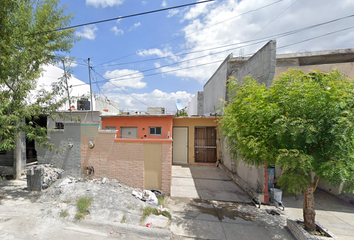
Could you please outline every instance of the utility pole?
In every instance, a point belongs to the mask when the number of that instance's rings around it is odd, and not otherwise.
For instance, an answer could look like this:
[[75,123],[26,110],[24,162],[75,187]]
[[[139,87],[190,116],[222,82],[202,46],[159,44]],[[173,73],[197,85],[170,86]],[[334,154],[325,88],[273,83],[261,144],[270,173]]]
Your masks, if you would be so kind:
[[91,120],[93,123],[93,106],[92,97],[92,93],[91,78],[91,71],[90,62],[90,58],[88,58],[88,63],[89,77],[90,91],[91,105],[90,103],[91,111]]
[[72,116],[71,101],[69,91],[67,77],[66,72],[64,59],[62,59],[63,67],[64,71],[64,75],[66,84],[66,88],[68,96],[69,106],[70,116],[71,122],[72,120]]

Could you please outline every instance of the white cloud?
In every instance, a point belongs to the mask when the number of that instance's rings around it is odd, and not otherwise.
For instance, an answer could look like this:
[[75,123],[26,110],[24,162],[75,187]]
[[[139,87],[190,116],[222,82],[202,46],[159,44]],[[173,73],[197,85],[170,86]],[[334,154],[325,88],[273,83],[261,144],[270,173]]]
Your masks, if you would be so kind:
[[[219,48],[227,45],[240,43],[263,38],[274,39],[277,34],[282,33],[350,15],[354,12],[354,1],[346,0],[338,0],[334,6],[332,0],[316,0],[303,2],[292,0],[284,0],[271,5],[263,0],[227,0],[205,4],[199,4],[182,13],[181,21],[185,24],[181,31],[184,35],[184,43],[167,52],[173,57],[175,52],[198,52],[187,54],[175,61],[180,63],[172,67],[166,67],[159,69],[162,73],[169,71],[173,75],[183,78],[196,80],[204,84],[216,70],[222,61],[232,52],[235,56],[253,54],[267,42],[250,45],[250,43]],[[353,29],[301,43],[301,41],[352,26],[353,18],[343,20],[288,36],[282,37],[277,36],[277,47],[293,44],[291,46],[277,49],[277,53],[287,53],[291,52],[325,50],[347,48],[353,48],[352,37],[354,33]],[[153,55],[162,56],[166,55],[165,49],[155,49],[140,51],[141,56]],[[218,63],[210,64],[210,63],[220,60]],[[162,66],[167,64],[159,61]]]
[[110,30],[114,32],[116,36],[123,35],[124,33],[125,32],[121,29],[119,29],[115,26],[111,28],[112,29]]
[[162,7],[166,7],[167,5],[167,4],[166,0],[163,0],[161,4]]
[[136,23],[132,26],[130,27],[129,31],[131,31],[139,27],[141,24],[142,23],[138,22]]
[[139,51],[138,54],[139,55],[144,57],[149,56],[155,55],[161,58],[168,57],[173,60],[178,61],[179,59],[178,57],[174,55],[170,49],[166,49],[166,48],[162,50],[155,48],[154,49],[142,50]]
[[96,36],[95,31],[99,30],[98,29],[95,25],[90,25],[89,26],[85,26],[81,29],[82,30],[76,31],[76,35],[79,36],[86,38],[90,40],[94,40]]
[[118,6],[122,4],[123,4],[124,0],[86,0],[86,5],[91,5],[95,7],[96,8],[100,7],[100,6],[104,8],[109,7]]
[[168,13],[167,17],[172,17],[179,13],[179,10],[177,9],[172,9],[168,11]]
[[[146,112],[147,108],[146,104],[147,105],[153,107],[165,107],[168,113],[174,114],[176,112],[175,101],[178,99],[182,100],[183,106],[187,106],[189,101],[193,98],[194,95],[184,91],[170,92],[164,92],[158,89],[156,89],[149,93],[137,94],[138,93],[127,94],[118,91],[105,94],[110,99],[120,104],[120,108],[125,111],[129,110],[136,111],[141,111]],[[146,105],[142,104],[145,103]]]
[[142,5],[145,5],[149,2],[146,1],[142,1]]
[[110,82],[104,84],[102,88],[110,91],[114,91],[114,89],[121,89],[125,90],[127,88],[141,89],[146,87],[147,86],[146,82],[144,82],[140,81],[144,78],[144,75],[140,72],[135,70],[125,69],[116,69],[118,70],[108,71],[104,74],[104,78],[110,79]]

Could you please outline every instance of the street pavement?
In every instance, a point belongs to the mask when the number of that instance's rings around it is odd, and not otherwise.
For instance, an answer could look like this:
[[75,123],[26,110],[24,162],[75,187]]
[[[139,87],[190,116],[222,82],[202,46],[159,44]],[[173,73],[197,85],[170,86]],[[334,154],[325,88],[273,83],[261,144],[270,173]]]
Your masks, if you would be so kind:
[[[174,165],[172,168],[172,177],[171,198],[168,205],[172,215],[171,230],[175,239],[236,239],[240,240],[273,239],[295,239],[286,227],[286,219],[302,219],[302,196],[287,195],[283,194],[283,203],[285,207],[284,212],[272,205],[262,205],[260,210],[250,203],[250,199],[244,191],[236,184],[227,177],[222,170],[213,166],[197,165]],[[350,203],[321,190],[317,190],[315,194],[316,221],[329,230],[338,238],[342,240],[354,240],[354,206]],[[271,209],[280,214],[272,215],[268,213]]]

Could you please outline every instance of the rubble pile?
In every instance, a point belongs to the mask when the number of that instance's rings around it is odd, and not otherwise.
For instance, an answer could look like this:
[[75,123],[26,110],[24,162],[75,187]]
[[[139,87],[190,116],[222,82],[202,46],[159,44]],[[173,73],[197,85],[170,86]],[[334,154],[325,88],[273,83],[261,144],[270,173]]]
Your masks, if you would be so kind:
[[43,169],[41,179],[42,177],[42,189],[46,189],[53,183],[59,179],[62,178],[65,172],[63,169],[58,168],[54,168],[53,165],[49,164],[42,164],[29,168],[33,168],[33,170]]
[[59,216],[61,211],[65,211],[69,213],[69,216],[65,219],[75,221],[74,217],[76,213],[76,201],[81,197],[92,197],[93,201],[89,209],[90,213],[89,216],[84,220],[89,221],[91,218],[98,222],[103,222],[107,221],[112,222],[120,222],[124,215],[125,223],[137,226],[140,224],[142,209],[149,204],[138,199],[137,199],[131,194],[133,190],[138,190],[122,183],[115,179],[100,178],[88,179],[68,177],[68,176],[57,181],[42,193],[40,200],[42,202],[54,202],[50,207],[52,216]]

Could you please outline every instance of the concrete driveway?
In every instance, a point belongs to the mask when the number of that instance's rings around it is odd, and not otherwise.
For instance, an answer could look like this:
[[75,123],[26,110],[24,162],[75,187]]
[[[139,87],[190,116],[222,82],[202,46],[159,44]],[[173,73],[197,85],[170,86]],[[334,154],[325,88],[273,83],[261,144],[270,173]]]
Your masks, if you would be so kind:
[[178,197],[196,199],[221,201],[243,203],[249,203],[250,199],[246,193],[231,179],[220,169],[214,166],[208,165],[172,165],[172,172],[171,197]]

